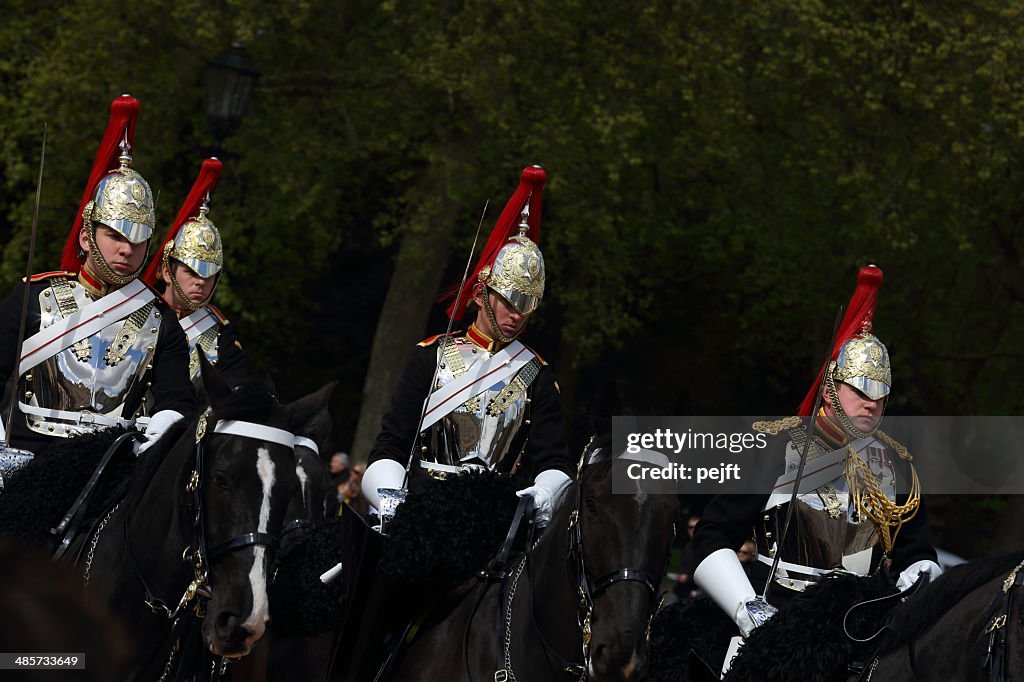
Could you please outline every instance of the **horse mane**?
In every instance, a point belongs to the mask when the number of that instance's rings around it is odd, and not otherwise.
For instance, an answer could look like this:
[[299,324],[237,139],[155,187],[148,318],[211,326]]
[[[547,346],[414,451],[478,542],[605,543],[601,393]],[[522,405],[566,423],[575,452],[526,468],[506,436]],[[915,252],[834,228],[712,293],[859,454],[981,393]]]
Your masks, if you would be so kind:
[[890,625],[891,633],[881,653],[883,655],[902,646],[919,636],[935,624],[939,618],[974,590],[999,577],[1007,574],[1024,559],[1024,551],[1018,550],[1010,554],[984,559],[953,567],[924,587],[906,603],[896,610]]
[[177,443],[187,429],[191,429],[197,419],[188,420],[182,419],[171,425],[156,443],[138,457],[136,468],[130,480],[128,490],[123,503],[126,509],[134,510],[137,506],[155,474],[169,453]]
[[278,404],[275,397],[261,381],[251,380],[245,382],[238,386],[225,398],[212,406],[212,414],[217,420],[242,419],[264,423],[271,418],[274,409]]

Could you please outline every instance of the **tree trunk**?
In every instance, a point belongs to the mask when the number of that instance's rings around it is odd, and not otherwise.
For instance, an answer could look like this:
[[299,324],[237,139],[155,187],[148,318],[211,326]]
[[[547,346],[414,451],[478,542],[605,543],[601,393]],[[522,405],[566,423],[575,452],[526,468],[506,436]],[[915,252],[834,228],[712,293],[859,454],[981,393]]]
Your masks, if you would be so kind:
[[365,462],[379,430],[382,417],[390,405],[394,386],[416,342],[425,337],[424,328],[441,283],[452,241],[451,227],[457,214],[457,208],[443,188],[432,196],[441,198],[434,206],[422,205],[418,214],[412,217],[406,227],[387,294],[375,332],[370,361],[364,385],[362,403],[351,453],[354,462]]

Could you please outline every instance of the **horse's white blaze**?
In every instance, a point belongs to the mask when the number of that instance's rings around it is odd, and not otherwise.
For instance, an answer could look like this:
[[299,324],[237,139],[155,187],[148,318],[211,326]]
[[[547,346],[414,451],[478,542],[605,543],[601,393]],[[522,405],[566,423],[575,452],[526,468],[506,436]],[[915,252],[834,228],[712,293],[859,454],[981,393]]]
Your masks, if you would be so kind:
[[308,505],[307,498],[308,477],[301,463],[296,462],[296,473],[300,483],[300,488],[304,506]]
[[[257,545],[254,549],[254,560],[249,576],[252,593],[252,611],[242,625],[253,634],[245,640],[249,646],[263,635],[268,615],[268,603],[266,577],[265,547]],[[265,533],[268,527],[270,512],[270,497],[275,478],[275,467],[266,447],[258,448],[257,472],[262,483],[262,498],[257,532]]]

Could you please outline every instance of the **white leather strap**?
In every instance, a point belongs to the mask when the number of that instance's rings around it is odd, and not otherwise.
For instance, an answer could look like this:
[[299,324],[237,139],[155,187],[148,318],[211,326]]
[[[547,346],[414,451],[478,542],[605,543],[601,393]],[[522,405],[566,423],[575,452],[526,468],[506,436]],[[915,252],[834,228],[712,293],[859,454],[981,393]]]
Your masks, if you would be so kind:
[[[793,572],[805,575],[823,576],[843,569],[822,569],[795,564],[780,560],[778,566],[788,573]],[[769,566],[773,565],[773,559],[767,555],[759,554],[756,560]]]
[[210,312],[208,308],[204,307],[199,310],[186,317],[178,320],[185,334],[190,346],[194,345],[195,340],[204,332],[215,325],[217,321],[214,315]]
[[19,365],[19,376],[25,373],[75,343],[94,334],[104,328],[125,318],[154,299],[156,295],[143,283],[137,279],[130,283],[92,303],[75,313],[59,320],[25,340]]
[[121,425],[126,427],[132,425],[133,421],[86,411],[70,411],[38,407],[21,402],[18,403],[20,411],[27,414],[48,419],[57,419],[72,422],[79,425],[93,425],[105,427]]
[[220,434],[240,436],[279,444],[290,449],[294,449],[296,436],[287,431],[251,422],[235,420],[223,420],[217,422],[213,432]]
[[522,369],[535,355],[519,341],[515,341],[484,362],[478,364],[436,391],[429,396],[421,430],[428,428],[451,412],[460,405]]
[[[867,448],[876,442],[874,438],[863,438],[852,442],[848,445],[806,462],[804,473],[799,485],[799,494],[809,493],[828,483],[836,480],[845,473],[846,460],[849,448],[860,454]],[[797,470],[793,469],[778,478],[766,503],[764,510],[790,501]]]
[[304,447],[309,449],[319,455],[319,451],[318,447],[314,441],[308,438],[301,436],[294,436],[294,447]]

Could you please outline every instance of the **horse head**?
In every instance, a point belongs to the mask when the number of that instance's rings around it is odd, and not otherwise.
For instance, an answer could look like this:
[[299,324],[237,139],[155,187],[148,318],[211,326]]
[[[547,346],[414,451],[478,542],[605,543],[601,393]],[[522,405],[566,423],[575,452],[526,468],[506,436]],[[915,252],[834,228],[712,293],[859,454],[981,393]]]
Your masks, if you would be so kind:
[[329,387],[289,405],[280,405],[267,391],[243,385],[233,390],[227,387],[212,368],[203,364],[203,380],[211,405],[197,424],[195,434],[197,486],[198,509],[191,509],[201,541],[193,544],[193,555],[204,553],[210,596],[202,629],[207,648],[216,655],[235,657],[247,654],[264,633],[269,614],[267,592],[268,579],[279,536],[297,500],[304,500],[295,450],[325,439],[329,426],[329,416],[324,427]]
[[[570,551],[577,553],[584,604],[584,648],[588,673],[593,680],[634,680],[642,678],[645,672],[650,621],[660,602],[659,587],[667,564],[679,511],[678,497],[673,494],[644,494],[638,490],[625,494],[613,494],[612,475],[613,469],[607,449],[596,449],[589,453],[576,490],[577,532],[570,528],[570,536],[576,538]],[[590,641],[586,641],[587,624],[590,631]]]

